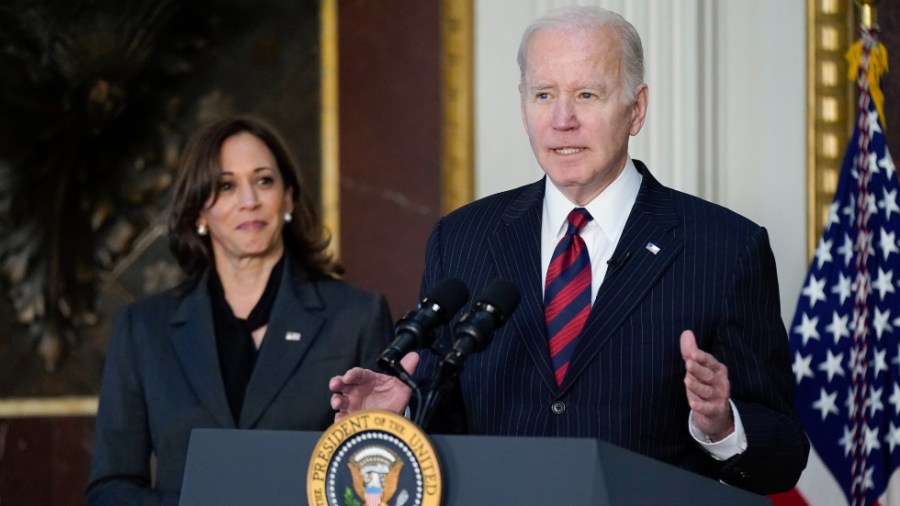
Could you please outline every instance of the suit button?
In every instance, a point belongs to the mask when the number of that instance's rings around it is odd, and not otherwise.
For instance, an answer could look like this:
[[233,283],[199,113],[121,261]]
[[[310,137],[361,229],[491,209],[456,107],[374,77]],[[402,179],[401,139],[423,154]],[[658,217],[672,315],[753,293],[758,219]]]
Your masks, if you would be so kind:
[[747,479],[749,476],[749,472],[745,469],[741,467],[737,467],[734,469],[734,473],[739,477],[743,479]]
[[565,402],[561,401],[556,401],[551,404],[551,411],[555,414],[559,415],[563,414],[566,410],[566,406]]

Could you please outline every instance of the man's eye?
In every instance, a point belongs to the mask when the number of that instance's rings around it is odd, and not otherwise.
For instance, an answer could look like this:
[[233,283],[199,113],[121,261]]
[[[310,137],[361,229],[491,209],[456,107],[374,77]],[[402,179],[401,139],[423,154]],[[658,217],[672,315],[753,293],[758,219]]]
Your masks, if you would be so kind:
[[549,93],[543,92],[541,92],[536,94],[536,98],[539,100],[545,100],[549,98]]
[[594,97],[595,96],[593,93],[589,92],[581,92],[580,94],[580,98],[585,99],[590,99]]

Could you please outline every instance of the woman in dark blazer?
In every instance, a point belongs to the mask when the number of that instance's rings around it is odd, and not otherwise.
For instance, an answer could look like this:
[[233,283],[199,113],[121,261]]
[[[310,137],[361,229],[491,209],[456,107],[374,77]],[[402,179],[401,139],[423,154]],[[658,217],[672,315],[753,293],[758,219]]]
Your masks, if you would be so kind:
[[109,347],[100,395],[90,482],[87,491],[87,504],[178,504],[190,432],[195,428],[324,430],[332,420],[327,379],[356,365],[373,365],[378,354],[390,341],[392,323],[384,298],[336,279],[342,270],[326,251],[328,241],[301,184],[294,163],[277,133],[265,123],[249,116],[221,120],[199,131],[186,146],[176,183],[169,227],[171,249],[188,279],[175,289],[127,306],[118,314]]

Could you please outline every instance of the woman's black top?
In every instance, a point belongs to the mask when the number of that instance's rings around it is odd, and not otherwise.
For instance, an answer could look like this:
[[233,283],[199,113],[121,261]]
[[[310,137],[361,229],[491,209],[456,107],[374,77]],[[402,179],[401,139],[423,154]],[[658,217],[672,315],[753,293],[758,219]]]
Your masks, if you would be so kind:
[[247,386],[255,364],[258,352],[253,342],[252,332],[268,323],[284,269],[285,257],[283,256],[273,268],[262,296],[245,320],[237,318],[225,297],[223,286],[215,268],[211,269],[209,280],[209,289],[212,306],[215,335],[220,366],[229,405],[236,425],[239,424],[241,411]]

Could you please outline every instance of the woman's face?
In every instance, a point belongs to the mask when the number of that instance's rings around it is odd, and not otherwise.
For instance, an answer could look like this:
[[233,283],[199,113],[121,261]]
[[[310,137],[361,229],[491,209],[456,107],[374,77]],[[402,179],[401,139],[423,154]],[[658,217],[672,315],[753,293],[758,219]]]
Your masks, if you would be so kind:
[[258,138],[248,132],[241,132],[226,139],[220,149],[221,172],[218,183],[219,195],[213,204],[212,195],[198,217],[197,225],[207,225],[216,263],[221,267],[225,261],[234,264],[249,259],[279,259],[283,252],[282,232],[285,213],[293,212],[292,190],[286,187],[271,150]]

